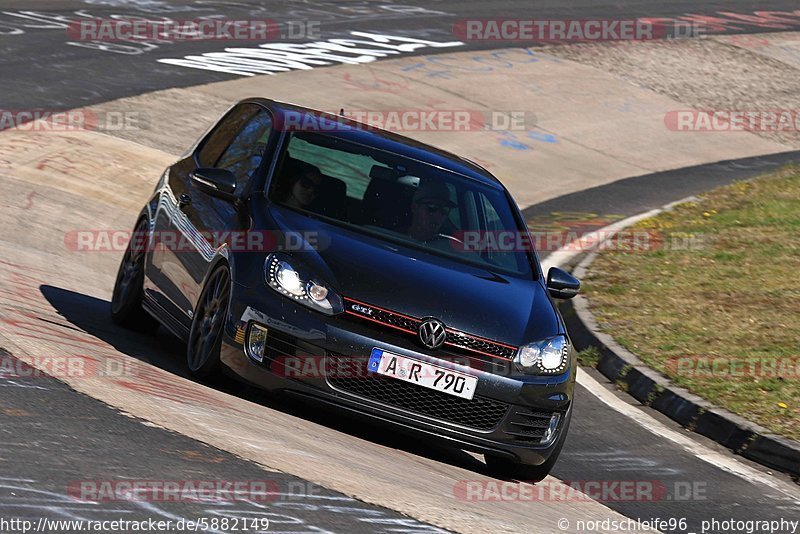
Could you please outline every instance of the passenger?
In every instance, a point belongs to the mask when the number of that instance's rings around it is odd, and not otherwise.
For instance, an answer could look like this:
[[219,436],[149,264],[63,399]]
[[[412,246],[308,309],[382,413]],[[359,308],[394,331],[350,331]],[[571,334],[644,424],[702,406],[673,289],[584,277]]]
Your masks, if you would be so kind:
[[413,196],[410,210],[411,214],[411,222],[406,233],[415,240],[427,243],[439,239],[449,237],[440,233],[451,209],[457,205],[450,200],[450,191],[445,183],[438,181],[428,181],[420,184]]

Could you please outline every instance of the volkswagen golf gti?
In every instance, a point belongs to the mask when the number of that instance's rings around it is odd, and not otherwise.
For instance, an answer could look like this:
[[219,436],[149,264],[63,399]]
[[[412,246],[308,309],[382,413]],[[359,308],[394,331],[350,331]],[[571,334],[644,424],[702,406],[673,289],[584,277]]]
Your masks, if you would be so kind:
[[140,214],[118,272],[111,305],[112,319],[125,327],[144,329],[160,324],[185,341],[188,370],[199,379],[229,371],[249,383],[344,410],[420,436],[483,454],[489,470],[499,476],[538,481],[550,472],[565,441],[572,414],[577,358],[554,300],[573,297],[581,283],[563,270],[552,268],[545,278],[521,213],[502,183],[480,166],[442,150],[339,116],[256,97],[235,104],[181,159],[166,170]]

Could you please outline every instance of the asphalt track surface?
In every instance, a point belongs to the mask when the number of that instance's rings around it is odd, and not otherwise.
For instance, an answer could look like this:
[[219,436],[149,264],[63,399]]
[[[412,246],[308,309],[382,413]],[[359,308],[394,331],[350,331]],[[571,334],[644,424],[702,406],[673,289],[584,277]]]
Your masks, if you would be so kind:
[[[149,18],[168,17],[178,21],[217,16],[233,19],[270,19],[284,24],[288,33],[290,21],[296,21],[294,33],[317,23],[320,38],[345,37],[354,30],[406,36],[437,41],[454,41],[453,23],[463,19],[532,18],[541,19],[632,19],[642,17],[676,17],[688,15],[714,16],[723,11],[746,16],[756,11],[793,11],[799,7],[795,0],[728,0],[724,1],[600,0],[526,2],[514,0],[485,1],[465,0],[368,2],[361,0],[311,0],[300,2],[237,0],[88,0],[84,2],[53,0],[6,0],[0,10],[0,71],[3,81],[1,109],[69,109],[165,88],[190,86],[236,77],[231,75],[164,64],[156,60],[217,51],[229,46],[255,46],[251,43],[187,42],[91,42],[72,39],[67,34],[66,21],[84,18]],[[468,41],[462,49],[510,46],[508,42],[486,41]],[[729,32],[764,31],[764,27],[741,20]],[[516,41],[513,46],[526,45]]]
[[[9,378],[2,392],[2,474],[10,480],[0,479],[0,504],[6,516],[37,518],[46,513],[92,519],[114,518],[120,509],[130,518],[207,517],[210,512],[247,517],[275,517],[292,525],[292,531],[309,532],[321,527],[336,532],[381,532],[400,527],[422,532],[434,528],[397,514],[326,490],[306,492],[298,478],[262,470],[255,465],[172,432],[147,427],[49,378]],[[567,481],[642,481],[655,484],[662,493],[652,500],[610,498],[602,503],[630,518],[649,520],[656,518],[687,518],[688,529],[674,532],[697,532],[703,519],[778,520],[798,515],[800,503],[764,485],[742,479],[653,434],[596,400],[584,387],[576,387],[576,411],[568,441],[552,475]],[[269,480],[290,495],[268,502],[234,502],[205,508],[182,502],[103,502],[92,507],[65,499],[65,488],[75,481],[113,479],[162,480]],[[185,378],[182,345],[162,329],[153,337],[123,331],[110,322],[107,301],[55,286],[42,285],[38,290],[69,326],[110,344],[121,352]],[[366,440],[439,462],[444,470],[450,465],[485,474],[483,464],[460,452],[411,440],[389,428],[374,427],[347,416],[317,409],[314,405],[298,405],[289,398],[268,394],[223,377],[209,384],[229,394],[332,428],[352,437],[356,462],[359,440]],[[792,161],[800,161],[799,153],[787,154],[700,166],[683,172],[688,182],[719,185],[735,179],[745,179]],[[648,175],[545,203],[546,210],[577,205],[609,194],[621,187],[647,187],[650,180],[665,176]],[[600,214],[619,217],[636,213],[648,205],[636,203],[606,206]],[[730,457],[724,449],[700,436],[691,436],[701,445]],[[643,410],[672,429],[681,428],[647,407]],[[673,199],[666,193],[662,201],[676,200],[695,190],[678,188]],[[26,489],[13,498],[8,493],[12,486]],[[615,394],[626,403],[637,404],[623,393]],[[26,443],[26,436],[35,436],[33,443]],[[537,206],[525,211],[535,215]],[[379,464],[374,475],[381,476]],[[300,488],[292,498],[293,487]]]
[[[284,473],[268,472],[259,466],[176,433],[153,427],[122,415],[97,400],[71,390],[61,382],[30,370],[17,377],[0,379],[0,445],[0,518],[26,520],[36,524],[43,517],[55,520],[100,521],[173,521],[173,532],[181,520],[210,523],[215,519],[239,520],[238,528],[199,528],[203,531],[227,532],[247,527],[247,531],[344,532],[390,532],[400,528],[415,532],[445,532],[392,511],[364,503]],[[166,481],[185,481],[184,491],[179,498],[154,492],[127,497],[121,485],[116,495],[105,491],[101,481],[126,480],[150,483],[155,487]],[[211,501],[208,494],[191,490],[216,481],[240,484],[238,493],[220,493],[221,499]],[[79,529],[52,525],[45,532],[71,532]],[[6,363],[14,358],[0,348]],[[109,528],[105,531],[130,530]],[[190,526],[180,531],[193,531]]]
[[[540,222],[544,225],[560,224],[552,216],[556,213],[570,213],[577,214],[572,218],[561,222],[563,229],[580,233],[593,230],[617,220],[660,208],[666,204],[684,199],[739,180],[745,180],[776,169],[782,166],[800,162],[800,151],[788,151],[783,153],[713,163],[660,172],[619,180],[612,183],[567,194],[527,207],[523,211],[526,220]],[[540,258],[547,258],[549,251],[540,252]]]
[[[6,379],[0,390],[3,452],[0,456],[0,508],[3,516],[39,516],[50,507],[78,517],[104,517],[121,508],[132,517],[154,517],[156,511],[127,503],[108,503],[93,507],[64,502],[64,489],[71,481],[97,478],[273,480],[283,488],[303,482],[289,476],[265,471],[255,465],[176,434],[142,425],[51,379]],[[688,518],[691,532],[703,519],[774,519],[799,516],[799,504],[766,487],[734,476],[666,441],[662,441],[594,399],[585,389],[578,387],[576,415],[565,450],[553,474],[562,480],[656,480],[666,487],[668,496],[655,502],[613,501],[604,504],[631,518]],[[208,51],[217,45],[175,43],[130,56],[66,44],[64,29],[25,28],[20,35],[0,35],[0,69],[4,83],[1,109],[70,108],[169,87],[178,87],[229,79],[233,76],[160,64],[155,59]],[[798,157],[794,154],[674,171],[669,188],[653,187],[671,177],[665,174],[630,179],[549,201],[524,210],[528,218],[545,217],[555,211],[580,211],[610,220],[656,207],[736,178],[746,178]],[[342,14],[341,5],[364,6],[364,2],[314,3],[313,8],[341,16],[322,25],[323,37],[345,35],[353,29],[390,33],[442,41],[452,39],[451,24],[458,18],[530,17],[530,7],[519,2],[425,2],[424,8],[449,13],[393,16],[382,13]],[[305,495],[291,503],[234,503],[227,509],[243,514],[283,514],[284,521],[336,531],[375,532],[400,527],[423,531],[427,527],[377,507],[322,489],[316,501]],[[155,339],[123,332],[108,321],[108,302],[57,287],[43,286],[40,291],[70,324],[112,344],[130,356],[147,354],[149,363],[184,376],[180,345],[162,331]],[[726,11],[784,10],[797,8],[795,2],[669,2],[669,7],[649,2],[545,2],[535,8],[537,17],[564,18],[663,16]],[[223,379],[214,386],[258,403],[301,416],[349,434],[480,472],[482,465],[447,450],[410,444],[389,430],[367,428],[345,416],[322,416],[312,407],[299,406]],[[0,30],[10,31],[10,20],[18,24],[21,17],[6,12],[31,11],[68,14],[81,8],[98,17],[138,12],[130,6],[55,2],[5,2]],[[180,2],[196,10],[181,13],[181,18],[191,18],[210,6],[231,17],[260,16],[283,20],[287,4],[277,2],[261,11],[238,2]],[[161,516],[202,517],[208,507],[157,502]],[[703,498],[681,499],[680,494],[687,485],[702,488]],[[697,443],[720,449],[701,437]]]

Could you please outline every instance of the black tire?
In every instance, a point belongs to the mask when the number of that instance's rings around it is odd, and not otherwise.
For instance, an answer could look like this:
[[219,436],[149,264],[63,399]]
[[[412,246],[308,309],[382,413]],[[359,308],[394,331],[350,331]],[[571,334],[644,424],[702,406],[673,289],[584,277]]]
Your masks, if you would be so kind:
[[485,455],[485,458],[488,470],[491,475],[503,479],[513,479],[526,482],[539,482],[545,478],[551,471],[557,461],[566,439],[571,419],[572,412],[570,410],[554,449],[547,461],[540,465],[521,464],[504,458],[489,455]]
[[141,219],[136,225],[119,267],[112,295],[111,308],[111,317],[114,323],[126,328],[142,332],[151,332],[157,328],[158,322],[146,311],[142,308],[145,253],[147,249],[148,224],[146,219]]
[[228,311],[231,282],[230,271],[226,265],[221,265],[215,269],[209,277],[201,293],[193,318],[187,345],[187,366],[190,373],[195,379],[206,379],[220,372],[220,352],[226,316]]

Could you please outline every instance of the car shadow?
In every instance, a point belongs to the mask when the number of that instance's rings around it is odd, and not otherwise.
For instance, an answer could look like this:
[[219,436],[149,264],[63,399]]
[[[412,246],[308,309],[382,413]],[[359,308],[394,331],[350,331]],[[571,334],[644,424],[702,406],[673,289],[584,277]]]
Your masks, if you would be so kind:
[[228,376],[221,376],[211,381],[198,381],[189,376],[185,366],[185,345],[162,326],[153,334],[145,334],[127,330],[113,323],[110,317],[110,302],[88,295],[54,286],[42,285],[39,290],[60,316],[80,330],[110,345],[120,352],[171,373],[243,399],[374,443],[400,450],[436,461],[487,475],[485,464],[471,454],[459,449],[417,439],[409,438],[407,434],[394,430],[385,425],[364,425],[364,420],[352,415],[327,408],[320,410],[320,405],[311,401],[299,402],[297,397],[270,393],[240,382]]

